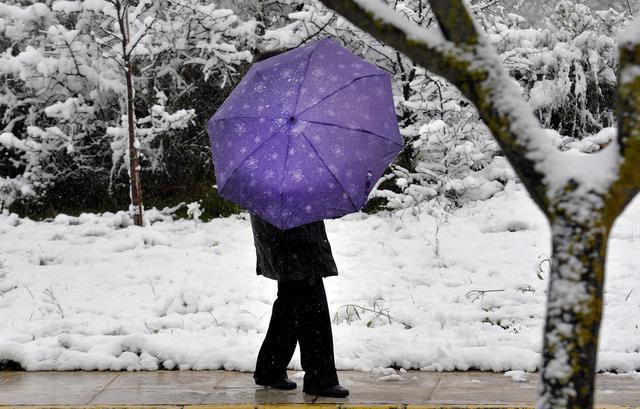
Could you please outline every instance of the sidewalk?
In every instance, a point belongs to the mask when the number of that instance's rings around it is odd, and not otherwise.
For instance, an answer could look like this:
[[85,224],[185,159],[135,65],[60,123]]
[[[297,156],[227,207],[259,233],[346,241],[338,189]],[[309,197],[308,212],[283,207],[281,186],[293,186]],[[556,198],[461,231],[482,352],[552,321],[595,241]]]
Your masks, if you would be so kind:
[[[324,404],[328,407],[361,407],[383,405],[395,407],[405,405],[427,408],[455,405],[468,405],[464,407],[533,407],[538,375],[528,374],[526,381],[517,382],[499,373],[469,372],[441,373],[411,371],[385,378],[371,373],[355,372],[340,372],[339,377],[342,385],[350,389],[351,395],[345,399],[327,399],[303,394],[301,390],[302,382],[294,371],[288,375],[298,382],[298,389],[291,391],[277,391],[255,386],[251,373],[216,371],[98,372],[0,372],[0,406],[27,405],[105,406],[110,405],[160,405],[178,407],[185,405],[205,405],[210,408],[220,404],[229,407],[257,407],[267,403],[271,407],[283,407],[298,404]],[[626,376],[598,375],[596,402],[599,406],[640,406],[640,379]]]

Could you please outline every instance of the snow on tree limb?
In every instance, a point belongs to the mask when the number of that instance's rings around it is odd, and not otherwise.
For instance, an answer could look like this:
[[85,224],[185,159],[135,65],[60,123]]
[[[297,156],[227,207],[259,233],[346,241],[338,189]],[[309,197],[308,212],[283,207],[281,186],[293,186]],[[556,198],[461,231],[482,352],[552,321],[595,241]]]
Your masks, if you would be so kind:
[[343,16],[357,26],[367,32],[377,33],[376,37],[409,56],[420,55],[425,62],[425,67],[437,74],[443,76],[462,76],[465,72],[458,69],[455,62],[459,57],[453,44],[444,40],[442,33],[437,30],[427,30],[409,22],[383,4],[364,0],[343,1],[333,0],[328,0],[323,3]]
[[618,143],[618,148],[622,157],[618,179],[611,187],[608,197],[607,215],[606,219],[608,223],[613,224],[616,212],[620,213],[640,191],[640,43],[640,17],[636,17],[618,37],[620,56],[617,99]]
[[[361,9],[354,8],[352,12],[366,11],[383,22],[404,32],[408,39],[418,41],[438,53],[438,49],[444,45],[445,41],[442,32],[438,29],[426,29],[415,24],[407,25],[407,21],[404,17],[390,9],[389,7],[379,2],[373,2],[365,0],[356,0],[354,1]],[[332,4],[331,8],[339,12]],[[385,27],[386,31],[392,27]],[[349,3],[344,5],[349,8]]]
[[25,143],[14,135],[13,133],[9,132],[2,132],[0,135],[0,147],[4,147],[8,149],[16,149],[24,151],[28,150]]

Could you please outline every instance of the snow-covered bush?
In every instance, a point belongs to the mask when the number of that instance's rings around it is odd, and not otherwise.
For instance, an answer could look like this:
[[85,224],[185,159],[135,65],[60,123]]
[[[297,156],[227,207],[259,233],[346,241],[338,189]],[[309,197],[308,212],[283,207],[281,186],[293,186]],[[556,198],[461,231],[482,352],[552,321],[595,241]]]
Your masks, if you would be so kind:
[[[0,205],[7,207],[17,201],[34,202],[52,200],[52,195],[74,199],[67,190],[80,187],[85,190],[74,193],[80,199],[120,182],[127,183],[128,145],[126,141],[126,86],[121,42],[115,33],[119,32],[114,0],[89,0],[74,2],[56,0],[23,5],[25,2],[11,1],[0,3],[0,43],[4,46],[0,58],[0,76],[3,86],[0,90],[0,156],[6,159],[0,165]],[[198,85],[192,79],[213,82],[217,88],[238,76],[234,67],[251,59],[251,52],[236,49],[234,43],[242,44],[254,25],[239,20],[232,11],[203,0],[144,0],[129,6],[128,17],[130,25],[134,88],[138,93],[135,106],[137,145],[141,151],[143,171],[155,176],[166,169],[164,154],[173,137],[195,126],[196,104],[191,95]],[[182,148],[182,160],[187,164],[211,156],[201,150],[206,144],[206,138],[192,158],[185,156],[193,150]]]
[[[543,20],[541,25],[526,26],[526,20],[517,14],[506,13],[502,7],[491,8],[480,2],[473,6],[490,39],[496,46],[511,75],[516,78],[543,125],[555,131],[557,145],[562,149],[575,149],[588,153],[595,152],[610,142],[614,134],[610,127],[615,124],[614,107],[617,55],[614,36],[629,18],[627,14],[611,10],[592,12],[587,6],[570,0],[564,0],[557,3],[553,13]],[[410,65],[396,76],[398,113],[406,146],[380,187],[372,196],[385,198],[388,208],[406,208],[437,197],[447,197],[456,206],[468,200],[483,200],[502,190],[506,183],[516,177],[478,117],[474,108],[469,106],[457,91],[444,81],[427,75],[422,69]]]
[[617,32],[630,17],[625,13],[613,10],[593,11],[584,4],[568,0],[558,1],[552,13],[544,19],[539,27],[523,28],[526,19],[518,15],[505,13],[485,17],[483,22],[489,38],[497,47],[505,64],[509,69],[512,76],[518,80],[543,126],[557,131],[564,136],[563,143],[579,140],[615,123],[613,110],[616,86],[617,48],[614,39]]

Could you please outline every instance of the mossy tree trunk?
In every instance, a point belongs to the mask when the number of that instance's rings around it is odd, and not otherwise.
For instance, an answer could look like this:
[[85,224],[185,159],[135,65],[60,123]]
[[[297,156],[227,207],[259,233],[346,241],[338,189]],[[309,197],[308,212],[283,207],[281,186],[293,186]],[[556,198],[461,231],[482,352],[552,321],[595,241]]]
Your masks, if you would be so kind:
[[552,240],[552,257],[544,331],[540,391],[541,401],[539,407],[556,408],[589,408],[593,406],[593,396],[598,338],[602,313],[604,272],[609,229],[605,227],[600,219],[589,222],[574,219],[563,214],[553,215],[551,224]]
[[[618,137],[615,143],[581,162],[582,174],[573,171],[574,162],[566,166],[562,153],[553,148],[539,122],[502,66],[496,52],[479,31],[462,0],[430,0],[431,9],[439,24],[440,32],[427,31],[410,23],[377,1],[357,0],[320,0],[326,5],[375,38],[392,46],[426,69],[449,80],[474,104],[533,200],[548,218],[551,227],[553,248],[544,334],[538,408],[592,408],[594,398],[594,384],[599,333],[602,314],[606,251],[609,233],[616,219],[640,189],[640,39],[628,39],[620,45],[620,70],[617,106],[618,118]],[[640,24],[639,18],[630,25]]]

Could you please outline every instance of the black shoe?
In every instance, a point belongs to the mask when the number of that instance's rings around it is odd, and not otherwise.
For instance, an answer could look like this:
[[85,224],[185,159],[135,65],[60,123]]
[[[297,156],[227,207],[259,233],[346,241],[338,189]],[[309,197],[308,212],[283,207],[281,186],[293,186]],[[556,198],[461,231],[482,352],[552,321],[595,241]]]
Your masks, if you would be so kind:
[[305,387],[302,391],[308,394],[320,396],[327,397],[343,398],[349,395],[349,390],[345,388],[338,384],[339,385],[334,385],[329,387],[323,388]]
[[264,382],[260,380],[256,379],[255,382],[258,385],[272,388],[282,390],[291,390],[296,388],[297,384],[293,381],[292,381],[287,378],[283,378],[275,381],[268,382]]

